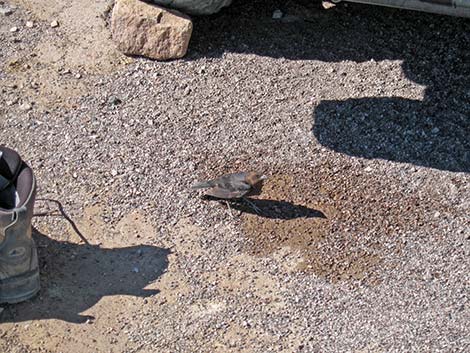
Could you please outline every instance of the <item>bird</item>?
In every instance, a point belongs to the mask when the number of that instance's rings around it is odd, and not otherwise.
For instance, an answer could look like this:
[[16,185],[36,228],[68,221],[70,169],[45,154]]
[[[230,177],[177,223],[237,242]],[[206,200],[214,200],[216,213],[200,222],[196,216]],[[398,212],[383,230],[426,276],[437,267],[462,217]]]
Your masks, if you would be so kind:
[[237,173],[227,174],[214,179],[202,181],[195,184],[190,188],[195,189],[208,189],[204,195],[225,201],[230,211],[230,207],[228,201],[237,201],[241,200],[247,202],[258,214],[260,210],[251,202],[244,197],[248,196],[260,194],[263,182],[268,176],[255,172],[239,172]]

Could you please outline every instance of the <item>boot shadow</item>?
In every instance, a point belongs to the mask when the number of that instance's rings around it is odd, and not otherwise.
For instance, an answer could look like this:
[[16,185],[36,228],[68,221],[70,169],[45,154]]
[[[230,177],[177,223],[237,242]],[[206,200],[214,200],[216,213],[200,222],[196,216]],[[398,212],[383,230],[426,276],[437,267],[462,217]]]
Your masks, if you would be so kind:
[[157,294],[158,290],[144,289],[147,285],[158,279],[165,271],[168,266],[168,258],[169,250],[153,246],[143,245],[120,248],[102,248],[97,245],[79,244],[51,239],[33,228],[33,234],[38,250],[40,268],[41,290],[35,298],[22,303],[6,306],[0,322],[19,322],[31,320],[52,319],[57,319],[73,323],[82,323],[95,318],[79,314],[94,306],[102,297],[116,295],[124,295],[140,297],[147,297]]

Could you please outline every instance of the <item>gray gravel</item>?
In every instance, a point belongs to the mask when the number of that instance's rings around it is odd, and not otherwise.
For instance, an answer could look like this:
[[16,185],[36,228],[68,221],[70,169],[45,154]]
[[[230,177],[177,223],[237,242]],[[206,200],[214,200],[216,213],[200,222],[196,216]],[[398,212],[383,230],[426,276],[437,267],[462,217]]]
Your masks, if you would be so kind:
[[[343,5],[325,12],[309,2],[238,1],[217,15],[194,19],[194,35],[186,59],[168,62],[154,62],[140,58],[116,74],[96,76],[84,74],[80,77],[94,88],[74,101],[73,107],[42,107],[20,89],[3,84],[12,73],[1,70],[0,141],[19,150],[35,171],[40,184],[39,196],[59,199],[72,217],[80,217],[84,208],[95,203],[108,205],[102,220],[113,225],[134,209],[141,210],[158,231],[156,246],[174,247],[174,226],[183,218],[204,230],[197,242],[203,254],[180,253],[173,265],[190,286],[172,305],[162,303],[154,309],[143,307],[138,316],[127,318],[124,333],[133,344],[128,352],[153,351],[192,352],[224,351],[271,352],[467,352],[470,348],[469,266],[470,244],[470,24],[469,20],[372,7]],[[276,250],[252,257],[252,263],[240,265],[232,258],[261,248],[257,237],[248,237],[244,229],[245,216],[232,220],[223,206],[203,202],[188,188],[194,181],[232,171],[256,169],[271,175],[289,175],[295,180],[291,198],[303,202],[299,191],[337,185],[335,200],[345,200],[332,222],[327,238],[333,246],[342,247],[341,239],[355,239],[356,245],[373,252],[373,243],[380,243],[380,263],[371,270],[372,283],[365,278],[334,281],[313,271],[287,271],[283,263],[303,250],[292,248],[284,258]],[[273,280],[271,295],[284,305],[266,304],[255,286],[229,292],[220,291],[216,284],[224,279],[223,269],[248,272]],[[24,46],[35,42],[19,31],[21,43],[14,43],[9,30],[21,14],[17,9],[0,33],[2,66]],[[271,19],[275,9],[309,20],[284,23]],[[200,315],[194,314],[194,307],[223,302],[223,309]],[[64,223],[56,219],[36,219],[60,230]],[[207,280],[207,273],[216,272],[214,283]],[[35,23],[34,32],[48,26]],[[317,256],[331,254],[326,249]]]

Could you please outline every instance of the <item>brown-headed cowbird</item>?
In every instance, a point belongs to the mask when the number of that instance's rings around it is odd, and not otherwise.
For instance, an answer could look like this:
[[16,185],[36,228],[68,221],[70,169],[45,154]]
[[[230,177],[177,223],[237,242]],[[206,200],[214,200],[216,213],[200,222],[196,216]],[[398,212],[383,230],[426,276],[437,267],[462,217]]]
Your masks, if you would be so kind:
[[260,194],[263,182],[268,177],[255,172],[241,172],[239,173],[227,174],[215,179],[199,182],[192,186],[192,189],[208,189],[204,195],[219,199],[226,200],[244,200],[254,208],[257,213],[260,210],[244,197],[248,196]]

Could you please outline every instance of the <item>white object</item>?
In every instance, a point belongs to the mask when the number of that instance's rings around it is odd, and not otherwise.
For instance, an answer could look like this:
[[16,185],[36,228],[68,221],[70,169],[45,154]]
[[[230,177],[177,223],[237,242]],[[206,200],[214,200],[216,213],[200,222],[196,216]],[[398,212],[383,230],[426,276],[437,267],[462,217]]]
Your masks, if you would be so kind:
[[232,0],[153,0],[153,2],[160,5],[164,7],[168,7],[177,9],[189,14],[198,15],[207,15],[215,13],[219,11],[223,7],[227,6],[231,4]]
[[274,11],[272,15],[272,19],[281,19],[283,16],[282,10],[281,12],[278,8],[277,10]]

